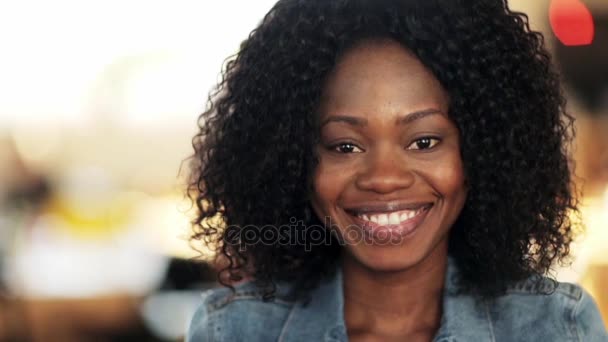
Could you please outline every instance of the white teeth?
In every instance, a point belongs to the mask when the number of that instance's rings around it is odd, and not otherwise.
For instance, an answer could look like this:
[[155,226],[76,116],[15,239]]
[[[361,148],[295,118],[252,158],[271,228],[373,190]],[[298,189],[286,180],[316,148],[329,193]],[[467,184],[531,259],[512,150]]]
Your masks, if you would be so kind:
[[389,219],[388,220],[389,224],[399,224],[400,222],[400,216],[398,212],[394,212],[389,215]]
[[358,217],[366,221],[370,221],[380,225],[399,224],[412,218],[421,212],[424,209],[419,209],[417,210],[406,210],[389,213],[376,214],[372,215],[362,214],[358,215]]

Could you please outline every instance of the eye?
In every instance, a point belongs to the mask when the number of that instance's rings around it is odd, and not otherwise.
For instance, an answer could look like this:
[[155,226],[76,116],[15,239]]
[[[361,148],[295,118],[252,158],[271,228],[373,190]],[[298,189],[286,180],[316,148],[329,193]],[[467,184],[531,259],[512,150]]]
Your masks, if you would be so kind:
[[432,137],[424,137],[413,141],[407,149],[412,150],[423,150],[430,149],[436,146],[440,141],[440,139]]
[[336,152],[345,154],[354,153],[359,153],[363,152],[360,148],[355,145],[351,143],[340,143],[330,147],[331,150]]

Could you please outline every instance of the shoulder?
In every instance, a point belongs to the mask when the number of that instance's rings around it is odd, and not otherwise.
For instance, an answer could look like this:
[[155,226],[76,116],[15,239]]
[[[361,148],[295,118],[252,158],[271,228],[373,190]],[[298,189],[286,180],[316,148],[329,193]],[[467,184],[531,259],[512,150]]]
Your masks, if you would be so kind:
[[554,281],[545,277],[536,279],[530,279],[519,283],[509,288],[506,294],[498,298],[488,309],[497,333],[517,331],[528,339],[538,338],[545,341],[550,337],[554,340],[565,339],[575,341],[608,341],[608,336],[597,306],[591,296],[581,286],[574,284]]
[[258,341],[277,340],[283,325],[286,320],[290,310],[294,303],[282,294],[286,291],[284,286],[278,286],[276,297],[267,301],[263,300],[263,290],[259,288],[252,282],[248,282],[235,286],[234,292],[225,287],[211,289],[202,293],[202,299],[191,321],[186,340],[194,342],[215,341],[231,341],[237,339],[237,336],[255,336]]

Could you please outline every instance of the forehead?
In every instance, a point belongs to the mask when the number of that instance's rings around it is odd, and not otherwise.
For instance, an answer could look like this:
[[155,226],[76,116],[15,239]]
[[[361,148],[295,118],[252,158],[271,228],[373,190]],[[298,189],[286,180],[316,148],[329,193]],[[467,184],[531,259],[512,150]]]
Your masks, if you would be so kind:
[[391,40],[373,40],[361,42],[343,55],[326,81],[321,100],[321,113],[331,110],[338,110],[377,111],[388,106],[403,111],[416,110],[422,107],[434,106],[447,111],[448,95],[434,75],[422,63],[415,55],[400,44]]

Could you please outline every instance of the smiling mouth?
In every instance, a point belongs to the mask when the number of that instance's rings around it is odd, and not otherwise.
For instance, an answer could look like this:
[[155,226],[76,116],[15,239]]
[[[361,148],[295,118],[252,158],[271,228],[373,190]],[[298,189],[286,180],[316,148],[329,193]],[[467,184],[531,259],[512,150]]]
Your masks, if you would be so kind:
[[403,210],[390,212],[368,213],[353,213],[356,217],[362,220],[375,223],[379,225],[398,225],[402,223],[406,222],[411,219],[418,215],[428,208],[429,207],[422,207],[415,210]]
[[433,207],[432,203],[419,206],[415,208],[391,211],[373,212],[365,210],[365,212],[358,212],[354,210],[346,210],[347,213],[355,222],[359,226],[367,233],[374,237],[385,236],[394,236],[405,237],[413,234],[425,219],[429,211]]

